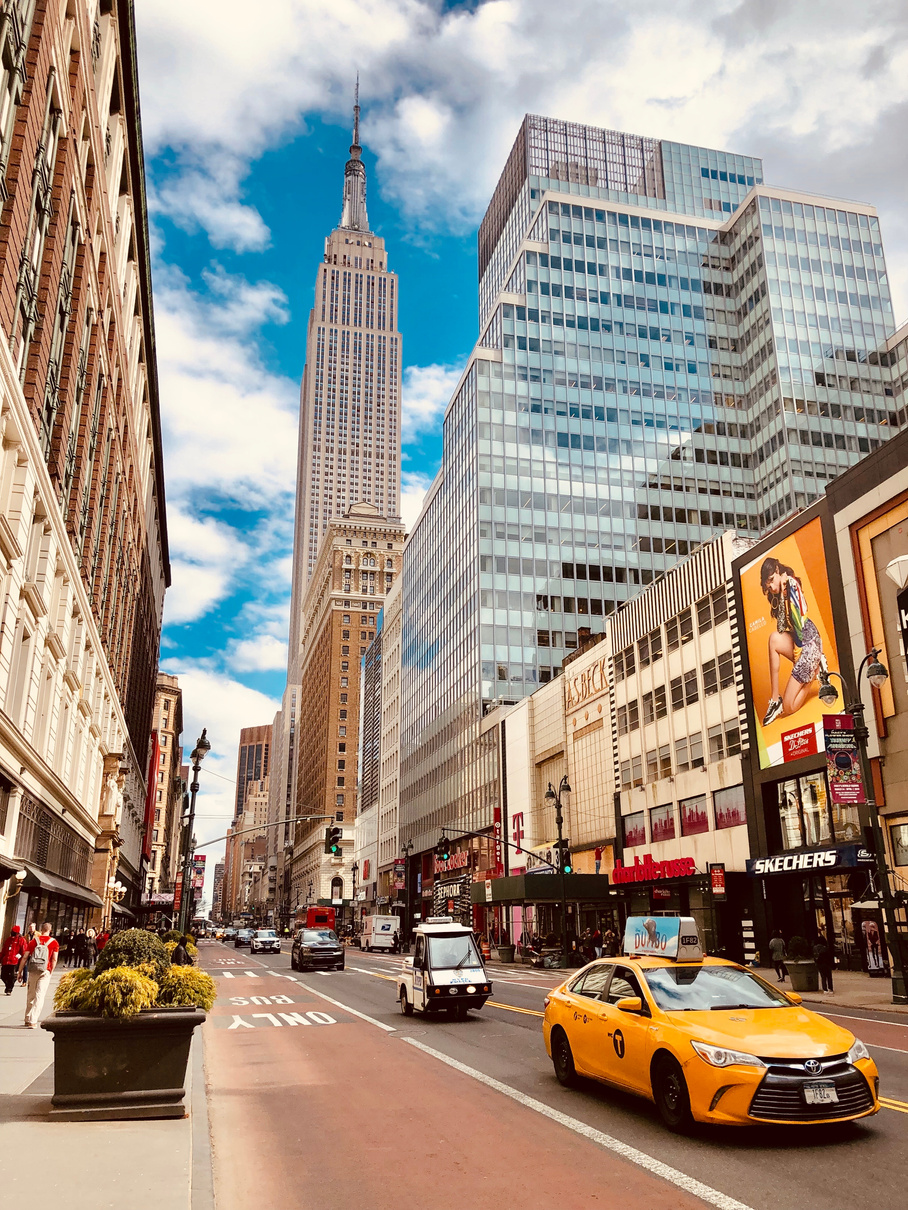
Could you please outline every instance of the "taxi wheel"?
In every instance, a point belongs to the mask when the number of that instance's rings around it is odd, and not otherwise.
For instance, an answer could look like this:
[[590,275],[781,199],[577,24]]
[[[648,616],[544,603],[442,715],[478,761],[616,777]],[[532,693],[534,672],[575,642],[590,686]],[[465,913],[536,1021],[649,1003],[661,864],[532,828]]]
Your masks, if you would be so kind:
[[400,1003],[400,1010],[402,1014],[409,1017],[413,1015],[413,1006],[409,1001],[405,990],[403,987],[400,991],[399,1001]]
[[572,1052],[566,1035],[563,1030],[559,1029],[553,1032],[551,1043],[553,1065],[556,1077],[561,1084],[566,1087],[573,1087],[576,1082],[576,1072]]
[[664,1057],[653,1069],[652,1084],[655,1102],[663,1123],[674,1132],[683,1133],[689,1130],[693,1123],[687,1086],[681,1067],[674,1058]]

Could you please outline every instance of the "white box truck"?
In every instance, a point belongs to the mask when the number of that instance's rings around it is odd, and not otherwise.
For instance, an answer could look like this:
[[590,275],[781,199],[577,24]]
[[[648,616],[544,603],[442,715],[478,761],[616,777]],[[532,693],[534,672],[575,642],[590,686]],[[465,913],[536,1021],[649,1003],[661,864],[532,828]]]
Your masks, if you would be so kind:
[[372,915],[364,918],[362,922],[362,930],[360,936],[360,949],[369,951],[382,949],[390,951],[398,948],[398,934],[400,926],[400,918],[393,915]]

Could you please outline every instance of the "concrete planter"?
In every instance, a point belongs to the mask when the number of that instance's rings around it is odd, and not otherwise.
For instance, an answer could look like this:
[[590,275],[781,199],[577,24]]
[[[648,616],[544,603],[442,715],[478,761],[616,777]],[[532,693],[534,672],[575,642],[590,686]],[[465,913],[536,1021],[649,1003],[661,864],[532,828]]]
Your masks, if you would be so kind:
[[513,963],[515,959],[515,946],[511,945],[499,945],[497,948],[498,958],[501,963]]
[[816,992],[819,987],[818,969],[813,959],[785,959],[784,963],[791,985],[791,990],[799,993],[808,992]]
[[185,1079],[193,1032],[207,1017],[201,1009],[179,1007],[144,1011],[132,1019],[120,1020],[76,1013],[55,1013],[40,1026],[52,1033],[54,1040],[54,1089],[51,1116],[59,1120],[106,1120],[185,1117]]

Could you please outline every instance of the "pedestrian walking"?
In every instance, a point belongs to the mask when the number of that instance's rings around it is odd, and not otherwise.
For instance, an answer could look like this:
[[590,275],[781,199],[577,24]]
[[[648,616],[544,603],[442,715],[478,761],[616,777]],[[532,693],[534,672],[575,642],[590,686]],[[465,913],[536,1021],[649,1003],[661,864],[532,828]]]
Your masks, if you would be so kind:
[[26,948],[26,942],[18,925],[13,925],[0,953],[0,976],[7,996],[11,995],[17,979],[18,968],[20,960]]
[[600,872],[603,851],[601,846],[597,846],[594,851],[595,869],[597,876]]
[[171,964],[183,966],[188,965],[194,965],[194,961],[187,948],[191,938],[187,936],[183,936],[179,940],[174,950],[171,955]]
[[99,955],[109,940],[111,935],[108,930],[104,929],[98,935],[96,939],[96,950]]
[[769,945],[771,960],[777,975],[777,981],[781,983],[786,982],[786,969],[784,964],[784,960],[786,956],[786,950],[785,943],[780,930],[776,929],[770,941]]
[[73,940],[73,934],[71,929],[65,928],[59,939],[59,952],[58,961],[64,966],[69,966],[71,960]]
[[618,945],[618,941],[617,936],[611,927],[609,927],[603,937],[603,946],[604,952],[607,957],[613,957],[617,955]]
[[20,958],[20,979],[23,978],[26,964],[28,968],[26,985],[27,995],[24,1025],[29,1028],[36,1028],[40,1018],[42,1007],[59,952],[59,944],[52,936],[52,927],[50,922],[45,922],[38,933],[28,944],[27,950]]
[[592,935],[592,942],[594,954],[597,959],[602,957],[603,953],[603,935],[598,925],[597,926]]
[[823,931],[820,930],[816,941],[813,947],[814,960],[817,966],[822,982],[822,992],[834,992],[832,973],[834,965],[834,956]]
[[83,947],[83,959],[80,965],[87,967],[92,967],[96,961],[98,955],[96,934],[94,929],[90,928],[86,931]]

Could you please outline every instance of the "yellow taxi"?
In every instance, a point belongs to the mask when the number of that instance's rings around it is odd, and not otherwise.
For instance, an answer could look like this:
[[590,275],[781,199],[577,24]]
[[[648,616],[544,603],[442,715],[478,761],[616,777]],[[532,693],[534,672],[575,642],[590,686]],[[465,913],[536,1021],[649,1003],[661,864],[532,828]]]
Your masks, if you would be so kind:
[[848,1121],[878,1113],[879,1072],[863,1043],[848,1031],[802,1006],[798,994],[778,990],[747,968],[722,959],[704,956],[694,920],[687,917],[630,917],[625,931],[624,956],[598,960],[574,974],[546,998],[543,1030],[546,1047],[559,1082],[570,1087],[581,1074],[653,1100],[666,1127],[680,1132],[694,1121],[719,1124],[811,1124]]

